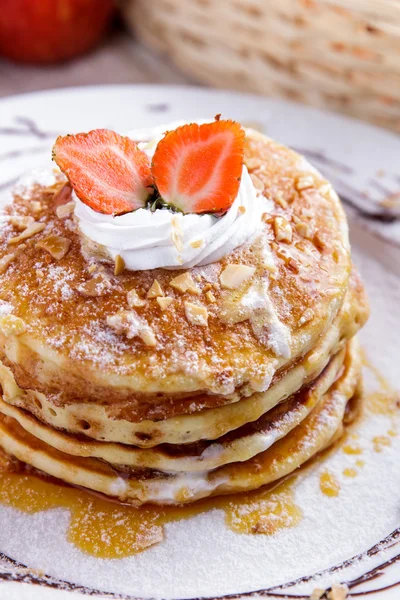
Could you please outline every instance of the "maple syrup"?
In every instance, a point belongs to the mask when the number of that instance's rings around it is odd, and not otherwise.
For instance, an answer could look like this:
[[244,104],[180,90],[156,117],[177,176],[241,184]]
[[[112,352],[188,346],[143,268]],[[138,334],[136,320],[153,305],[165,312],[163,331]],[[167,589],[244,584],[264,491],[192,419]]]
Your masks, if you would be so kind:
[[57,508],[64,508],[70,511],[71,516],[67,534],[67,539],[85,553],[102,558],[120,558],[136,554],[162,541],[164,534],[164,526],[170,522],[188,519],[216,507],[224,511],[227,526],[239,533],[265,534],[270,535],[279,530],[297,525],[302,520],[302,513],[293,500],[292,480],[288,480],[273,489],[265,489],[245,494],[210,499],[182,507],[160,507],[149,505],[138,508],[120,504],[94,495],[88,492],[31,474],[11,472],[0,461],[0,502],[27,513],[35,513]]
[[338,497],[340,490],[340,483],[332,473],[325,471],[320,476],[320,489],[322,493],[329,497]]

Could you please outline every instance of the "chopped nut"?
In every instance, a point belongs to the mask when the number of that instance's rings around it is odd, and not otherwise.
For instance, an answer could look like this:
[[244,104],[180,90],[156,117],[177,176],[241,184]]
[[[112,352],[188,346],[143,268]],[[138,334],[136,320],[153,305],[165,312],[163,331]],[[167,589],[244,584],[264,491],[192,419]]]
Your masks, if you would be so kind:
[[0,274],[4,273],[7,269],[8,267],[14,259],[15,258],[15,254],[13,253],[9,253],[11,254],[7,254],[0,259]]
[[173,298],[168,296],[166,297],[157,297],[156,299],[159,305],[162,310],[166,310],[170,305],[173,301]]
[[118,276],[122,274],[125,268],[125,262],[122,257],[118,254],[117,254],[115,258],[114,273],[115,276]]
[[225,268],[220,275],[220,281],[223,288],[231,289],[235,289],[239,287],[243,282],[254,274],[256,268],[241,264],[229,264]]
[[298,234],[307,239],[311,239],[312,235],[312,233],[311,229],[307,223],[300,221],[295,224],[295,228]]
[[70,240],[64,237],[55,235],[52,235],[39,241],[36,245],[36,247],[41,248],[47,251],[54,259],[59,260],[63,258],[68,252],[71,244]]
[[262,181],[258,176],[253,173],[251,173],[250,176],[253,184],[256,190],[260,191],[258,192],[263,192],[265,187],[263,182]]
[[58,218],[63,219],[69,216],[73,213],[75,205],[75,201],[71,201],[64,204],[62,204],[56,207],[56,214]]
[[315,247],[320,250],[324,250],[326,247],[326,241],[323,235],[318,231],[315,232],[313,240]]
[[31,208],[33,213],[35,214],[39,213],[42,209],[42,204],[38,201],[32,201],[31,204]]
[[42,270],[38,269],[36,269],[36,277],[38,278],[42,278],[44,276],[44,272]]
[[124,334],[129,340],[135,337],[139,337],[148,346],[155,346],[157,342],[153,331],[146,321],[133,310],[129,311],[123,310],[118,313],[107,317],[107,324],[111,327],[118,333]]
[[153,282],[152,286],[150,288],[147,293],[147,298],[152,298],[163,297],[164,293],[157,279],[156,278]]
[[97,264],[94,263],[90,265],[87,270],[91,275],[95,270],[96,272],[97,266]]
[[288,221],[283,217],[277,216],[279,217],[275,217],[274,223],[274,227],[275,237],[276,241],[281,241],[290,243],[292,240],[292,229]]
[[97,297],[102,295],[108,291],[111,287],[111,283],[103,273],[99,273],[92,278],[77,287],[77,291],[82,295],[88,297]]
[[34,235],[40,232],[45,228],[45,223],[34,222],[26,228],[19,236],[9,239],[8,244],[16,244],[23,240],[33,236]]
[[286,209],[288,205],[287,201],[284,199],[283,194],[281,190],[277,190],[274,195],[274,201],[280,206],[284,209]]
[[183,250],[183,245],[181,237],[181,234],[178,232],[174,231],[171,236],[173,242],[177,251],[180,252],[184,251]]
[[203,240],[196,240],[192,242],[190,242],[190,246],[194,248],[201,248],[203,244]]
[[145,299],[140,298],[135,289],[131,289],[127,294],[127,300],[128,304],[131,308],[144,306],[146,303]]
[[211,303],[215,303],[216,301],[216,299],[214,295],[211,291],[207,291],[206,295],[205,293],[207,300]]
[[186,301],[184,304],[186,317],[188,321],[194,325],[204,326],[208,326],[208,312],[206,307],[191,303]]
[[25,230],[28,227],[34,223],[35,219],[31,216],[20,216],[16,215],[10,217],[10,223],[16,228],[21,231]]
[[310,175],[301,175],[303,176],[298,176],[295,181],[295,186],[297,191],[300,191],[309,188],[314,187],[314,180],[312,176]]
[[320,588],[315,588],[311,594],[310,596],[310,600],[321,600],[324,594],[325,594],[325,590]]
[[5,336],[9,336],[13,335],[17,336],[22,334],[26,329],[26,325],[24,321],[20,318],[16,316],[12,315],[7,315],[0,317],[0,330]]
[[238,212],[241,214],[245,214],[246,212],[246,207],[242,205],[238,207]]
[[189,292],[198,295],[200,294],[200,289],[194,281],[190,273],[186,272],[174,278],[170,281],[170,285],[182,293]]
[[349,589],[347,585],[345,584],[333,584],[331,590],[329,591],[327,596],[328,600],[346,600],[348,596]]
[[314,314],[312,309],[308,308],[302,314],[298,322],[298,325],[301,326],[306,323],[312,320]]
[[212,289],[212,287],[213,287],[211,283],[206,283],[203,288],[203,291],[204,293]]

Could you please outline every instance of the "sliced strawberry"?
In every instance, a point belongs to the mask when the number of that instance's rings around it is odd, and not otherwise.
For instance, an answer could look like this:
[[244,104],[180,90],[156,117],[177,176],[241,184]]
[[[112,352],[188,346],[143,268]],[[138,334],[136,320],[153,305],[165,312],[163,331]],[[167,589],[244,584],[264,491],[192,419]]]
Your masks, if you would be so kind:
[[245,134],[239,123],[229,120],[217,120],[217,121],[200,125],[196,124],[185,125],[167,133],[157,146],[152,163],[152,172],[160,195],[168,204],[176,207],[185,213],[221,212],[227,210],[232,204],[238,193],[243,162]]
[[132,211],[144,206],[149,195],[153,190],[152,185],[153,181],[149,160],[146,154],[140,150],[134,141],[113,131],[104,129],[99,129],[84,133],[58,137],[53,147],[53,159],[68,178],[76,194],[80,200],[96,211],[107,214],[117,215]]

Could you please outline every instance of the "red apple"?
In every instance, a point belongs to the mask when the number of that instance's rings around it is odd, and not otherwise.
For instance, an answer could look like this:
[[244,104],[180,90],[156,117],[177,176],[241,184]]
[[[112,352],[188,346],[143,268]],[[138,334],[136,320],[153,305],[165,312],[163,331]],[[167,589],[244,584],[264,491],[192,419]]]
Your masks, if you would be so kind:
[[66,60],[90,50],[100,39],[109,21],[114,8],[114,0],[0,0],[0,54],[13,60],[32,63],[48,63]]

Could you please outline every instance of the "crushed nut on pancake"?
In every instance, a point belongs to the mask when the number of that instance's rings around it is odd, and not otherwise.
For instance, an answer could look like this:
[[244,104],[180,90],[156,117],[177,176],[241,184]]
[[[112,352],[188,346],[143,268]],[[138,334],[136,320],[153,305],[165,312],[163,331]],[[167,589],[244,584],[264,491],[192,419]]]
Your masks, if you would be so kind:
[[129,339],[136,337],[138,337],[148,346],[154,347],[156,344],[156,338],[152,329],[145,320],[141,317],[133,310],[129,311],[123,310],[114,315],[108,316],[106,320],[108,325],[118,333],[123,334]]
[[37,248],[41,248],[47,251],[54,259],[59,260],[63,258],[68,253],[71,243],[69,239],[64,237],[55,235],[52,235],[39,241],[36,245]]
[[38,222],[33,222],[18,236],[9,239],[7,244],[17,244],[21,241],[25,239],[29,238],[40,232],[44,230],[46,224]]
[[173,298],[168,296],[166,297],[157,297],[156,299],[159,305],[162,310],[166,310],[170,305],[173,301]]
[[6,336],[16,335],[16,336],[20,335],[26,331],[26,325],[22,318],[12,315],[6,315],[1,317],[0,318],[0,331]]
[[206,307],[189,302],[184,302],[185,312],[186,317],[188,321],[194,325],[207,326],[208,324],[208,312]]
[[213,293],[209,290],[210,291],[207,291],[205,295],[208,301],[208,302],[213,303],[217,302],[216,301],[216,299]]
[[299,220],[299,221],[295,223],[295,229],[299,235],[307,239],[311,239],[312,237],[312,231],[309,225],[303,221]]
[[80,285],[76,288],[79,293],[84,296],[91,297],[97,297],[102,295],[107,292],[111,288],[111,284],[109,280],[104,273],[99,273],[89,280]]
[[117,254],[115,258],[114,271],[114,275],[117,276],[121,275],[123,272],[125,268],[125,262],[122,257],[118,254]]
[[314,313],[312,309],[308,308],[302,314],[298,322],[298,325],[301,326],[310,321],[311,321],[314,315]]
[[9,253],[11,254],[7,254],[0,259],[0,274],[4,273],[15,258],[16,255],[13,253]]
[[289,244],[292,240],[292,229],[290,223],[283,217],[279,216],[274,218],[274,229],[275,237],[276,241],[288,242]]
[[127,300],[129,307],[133,308],[145,306],[146,302],[144,299],[140,298],[140,297],[135,289],[131,289],[127,294]]
[[297,191],[302,191],[302,190],[314,187],[315,182],[314,181],[313,177],[310,175],[301,175],[303,176],[298,176],[295,181],[295,187]]
[[189,272],[186,272],[174,278],[170,281],[170,285],[175,289],[176,289],[182,293],[189,292],[194,293],[192,294],[200,295],[200,290]]
[[63,219],[69,216],[73,213],[75,205],[75,201],[71,201],[64,204],[62,204],[56,207],[56,214],[58,218]]
[[236,289],[247,279],[253,275],[255,271],[255,267],[251,267],[246,265],[240,264],[230,264],[221,272],[220,277],[221,287],[228,289]]
[[164,293],[157,279],[156,278],[153,282],[152,286],[150,288],[147,293],[147,298],[151,299],[152,298],[164,297]]
[[23,231],[28,227],[35,222],[35,219],[31,216],[21,216],[15,215],[10,217],[10,222],[13,226],[14,227],[20,231]]
[[277,190],[274,194],[273,200],[274,200],[276,204],[278,204],[281,208],[286,209],[288,206],[288,204],[284,197],[282,192],[281,190]]

